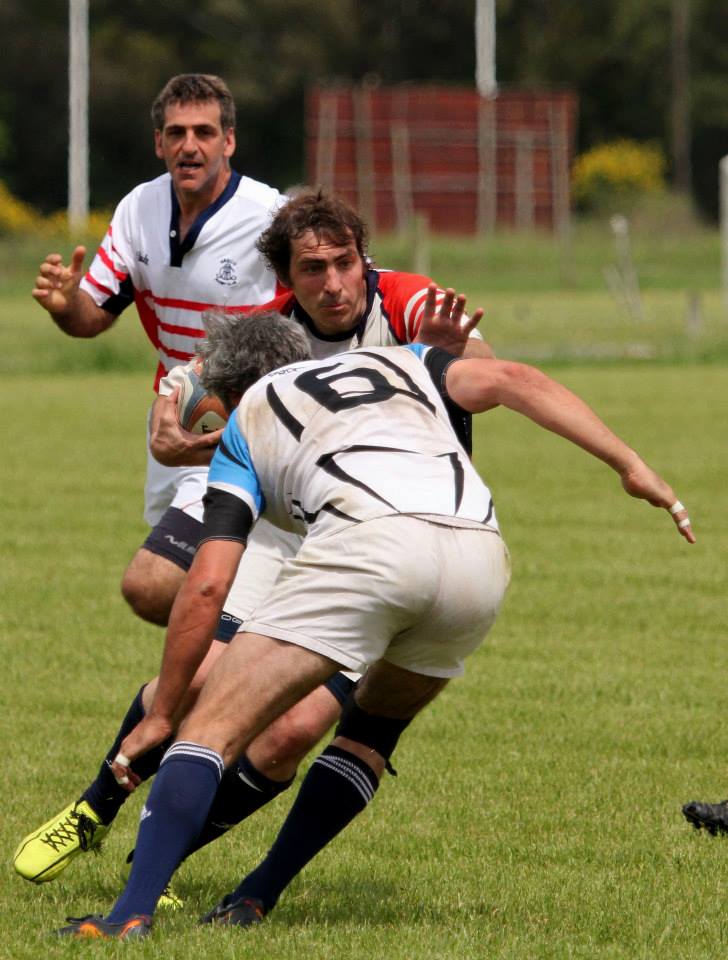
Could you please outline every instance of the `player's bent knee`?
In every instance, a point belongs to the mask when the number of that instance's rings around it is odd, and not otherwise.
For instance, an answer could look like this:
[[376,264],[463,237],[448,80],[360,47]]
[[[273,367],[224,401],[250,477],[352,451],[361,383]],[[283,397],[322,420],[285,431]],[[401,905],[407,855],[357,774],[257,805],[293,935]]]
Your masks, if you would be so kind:
[[261,764],[263,756],[268,767],[275,769],[297,765],[324,735],[336,718],[329,716],[323,717],[318,713],[310,713],[295,708],[274,722],[260,737],[256,754],[256,763]]
[[175,564],[163,558],[150,553],[142,548],[137,552],[124,573],[121,584],[121,594],[137,616],[149,622],[163,626],[167,624],[169,615],[174,599],[185,576],[185,572]]
[[122,595],[135,614],[142,619],[155,625],[166,626],[174,597],[162,596],[152,591],[145,585],[134,579],[124,577],[121,586]]

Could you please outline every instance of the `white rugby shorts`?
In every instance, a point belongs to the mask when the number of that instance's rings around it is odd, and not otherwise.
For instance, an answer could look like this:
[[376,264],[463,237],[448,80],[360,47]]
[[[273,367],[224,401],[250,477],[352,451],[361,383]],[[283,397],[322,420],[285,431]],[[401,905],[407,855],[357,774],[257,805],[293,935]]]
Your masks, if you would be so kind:
[[[232,586],[224,605],[224,611],[239,618],[242,622],[239,632],[247,630],[249,617],[257,607],[267,609],[265,601],[273,589],[285,561],[295,556],[303,542],[303,536],[282,530],[261,517],[255,525],[251,533]],[[344,674],[355,683],[360,677],[360,672],[343,670]]]
[[349,670],[363,672],[370,663],[383,659],[409,671],[445,679],[462,674],[464,659],[482,643],[498,613],[511,575],[507,547],[498,533],[481,528],[451,527],[409,516],[391,516],[351,526],[328,538],[304,540],[296,556],[285,559],[273,590],[245,624],[246,630],[290,642],[325,655]]
[[248,620],[253,610],[259,607],[271,592],[285,560],[296,555],[303,541],[303,537],[297,534],[285,532],[272,524],[261,516],[252,530],[232,586],[224,605],[225,611],[234,615],[244,622]]

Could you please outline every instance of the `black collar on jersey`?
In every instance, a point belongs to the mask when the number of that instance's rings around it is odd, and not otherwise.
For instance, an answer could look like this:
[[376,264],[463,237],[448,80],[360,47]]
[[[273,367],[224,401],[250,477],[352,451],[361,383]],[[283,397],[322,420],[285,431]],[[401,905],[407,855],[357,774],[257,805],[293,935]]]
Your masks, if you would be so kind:
[[365,309],[357,323],[354,327],[340,333],[327,335],[318,330],[313,320],[295,299],[294,301],[291,316],[306,327],[316,339],[328,342],[339,342],[348,340],[355,336],[358,343],[362,343],[367,321],[371,313],[375,295],[378,287],[379,275],[376,270],[368,269],[364,279],[366,286],[366,304]]
[[241,179],[241,175],[232,169],[231,176],[224,190],[214,202],[198,215],[185,236],[184,242],[180,242],[179,220],[180,216],[180,205],[172,182],[170,182],[171,198],[171,214],[169,234],[170,246],[170,265],[174,267],[180,267],[185,254],[191,250],[195,243],[204,224],[223,206],[234,196]]

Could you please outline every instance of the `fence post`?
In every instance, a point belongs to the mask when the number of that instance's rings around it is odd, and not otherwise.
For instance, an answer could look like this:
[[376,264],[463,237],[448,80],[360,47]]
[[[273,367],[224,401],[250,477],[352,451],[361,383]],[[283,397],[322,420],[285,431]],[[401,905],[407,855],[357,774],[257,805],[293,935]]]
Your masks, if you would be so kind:
[[334,190],[335,172],[335,159],[337,139],[338,95],[335,91],[321,90],[319,94],[318,109],[318,118],[316,142],[315,175],[315,185],[330,190]]
[[429,222],[427,214],[423,212],[416,212],[412,218],[413,240],[412,261],[414,273],[429,276],[431,269],[431,252],[430,243]]
[[722,283],[725,306],[728,310],[728,156],[724,156],[720,162],[720,206],[721,242]]
[[615,239],[616,253],[616,265],[605,270],[605,278],[611,291],[617,300],[622,303],[633,321],[641,321],[645,319],[641,299],[639,281],[632,254],[629,231],[629,223],[626,217],[620,214],[615,214],[610,219],[610,225]]
[[495,99],[481,97],[478,106],[478,165],[477,188],[477,232],[482,235],[491,233],[495,227],[497,219],[497,108]]
[[414,204],[409,129],[409,98],[407,89],[397,89],[392,98],[392,118],[390,124],[390,135],[392,166],[392,186],[397,228],[400,232],[405,232],[409,227],[414,214]]
[[372,232],[376,232],[376,206],[373,149],[373,137],[371,107],[371,88],[363,84],[353,90],[353,104],[356,156],[356,176],[358,200],[358,208]]

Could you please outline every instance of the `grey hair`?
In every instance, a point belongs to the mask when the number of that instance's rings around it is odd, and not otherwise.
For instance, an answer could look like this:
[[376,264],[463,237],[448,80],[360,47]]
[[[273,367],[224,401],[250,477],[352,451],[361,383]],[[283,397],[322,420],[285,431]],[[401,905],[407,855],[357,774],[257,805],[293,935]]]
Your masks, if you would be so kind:
[[218,396],[228,410],[232,410],[241,395],[260,378],[274,369],[311,358],[310,341],[299,323],[273,310],[243,314],[236,314],[219,311],[207,311],[201,317],[207,335],[199,351],[203,364],[200,380],[206,390]]

